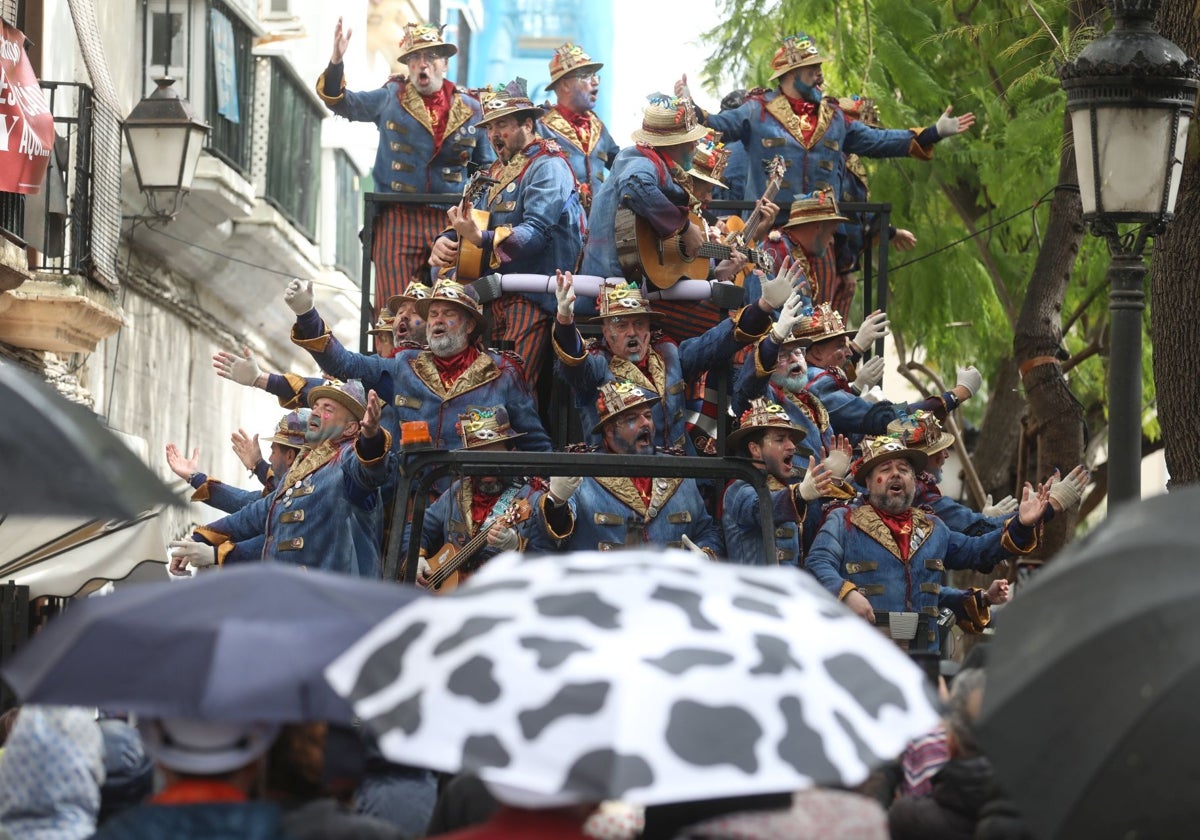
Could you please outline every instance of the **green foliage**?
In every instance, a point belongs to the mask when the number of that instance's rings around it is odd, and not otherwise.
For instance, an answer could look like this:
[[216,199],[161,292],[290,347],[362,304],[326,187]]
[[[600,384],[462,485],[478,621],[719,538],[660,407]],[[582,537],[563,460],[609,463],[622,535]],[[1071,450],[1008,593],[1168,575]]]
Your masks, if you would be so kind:
[[[891,255],[889,316],[910,351],[952,380],[955,366],[975,362],[987,376],[1012,352],[1013,326],[1037,259],[1061,162],[1065,101],[1056,70],[1099,33],[1087,27],[1069,30],[1067,0],[909,0],[903,4],[886,0],[781,0],[768,4],[746,0],[721,0],[724,22],[705,36],[713,51],[705,70],[708,78],[736,78],[746,87],[769,86],[770,62],[781,36],[803,31],[812,36],[824,55],[825,95],[860,94],[874,98],[883,121],[889,127],[928,127],[948,105],[958,114],[973,111],[978,120],[969,134],[937,144],[934,161],[867,160],[872,200],[891,203],[893,225],[912,230],[920,240],[916,252]],[[1063,341],[1069,352],[1078,353],[1104,337],[1107,295],[1093,293],[1104,283],[1108,257],[1101,243],[1086,236],[1063,307],[1064,321],[1083,306]],[[1086,407],[1105,403],[1106,360],[1097,352],[1070,371],[1072,391]]]

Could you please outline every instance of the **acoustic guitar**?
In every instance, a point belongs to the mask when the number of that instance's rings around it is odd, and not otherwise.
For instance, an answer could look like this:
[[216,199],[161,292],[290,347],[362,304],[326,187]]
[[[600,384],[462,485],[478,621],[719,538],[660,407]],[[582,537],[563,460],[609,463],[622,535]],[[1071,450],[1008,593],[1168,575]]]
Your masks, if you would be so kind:
[[[499,181],[488,176],[484,170],[480,170],[470,177],[464,188],[461,206],[470,208],[469,212],[480,230],[487,230],[490,219],[490,211],[478,209],[473,206],[476,200]],[[483,250],[469,242],[460,239],[456,268],[457,282],[464,283],[473,281],[487,273]]]
[[[730,259],[735,249],[726,244],[707,242],[701,245],[695,256],[689,257],[684,254],[681,235],[660,237],[649,223],[629,209],[622,208],[617,211],[614,230],[618,259],[625,278],[632,282],[640,282],[643,278],[658,289],[668,289],[681,280],[690,279],[702,280],[708,278],[710,257],[720,260]],[[739,247],[735,250],[745,253],[750,264],[769,273],[774,270],[774,259],[768,251]],[[690,217],[691,223],[703,227],[705,222],[694,212]]]
[[426,588],[430,591],[439,594],[445,594],[458,587],[460,575],[459,568],[487,546],[487,535],[491,527],[498,522],[509,528],[527,520],[533,511],[528,499],[518,499],[511,504],[507,511],[474,536],[459,549],[447,542],[436,554],[426,560],[430,567]]
[[[728,224],[730,231],[723,240],[724,244],[742,250],[753,247],[762,237],[757,234],[765,222],[764,233],[769,230],[772,220],[765,217],[760,205],[756,207],[744,224],[739,216],[732,216]],[[762,197],[762,201],[773,201],[781,186],[788,164],[782,156],[776,156],[766,164],[767,181]],[[733,280],[736,285],[741,286],[754,266],[746,265]]]

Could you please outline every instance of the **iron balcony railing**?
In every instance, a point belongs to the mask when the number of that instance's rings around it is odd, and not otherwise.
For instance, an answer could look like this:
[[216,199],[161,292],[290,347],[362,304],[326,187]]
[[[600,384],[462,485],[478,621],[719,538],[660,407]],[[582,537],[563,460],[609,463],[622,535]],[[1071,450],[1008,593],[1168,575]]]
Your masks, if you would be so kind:
[[209,17],[215,12],[229,21],[233,36],[233,54],[238,108],[234,119],[218,110],[220,106],[217,90],[217,73],[213,71],[215,64],[215,50],[213,26],[207,27],[207,41],[205,119],[211,127],[206,150],[244,176],[248,176],[252,166],[252,139],[254,135],[255,60],[252,54],[254,34],[238,14],[232,12],[222,0],[211,0],[208,6]]
[[272,131],[267,156],[266,198],[310,241],[315,241],[317,210],[320,180],[320,131],[325,109],[313,101],[305,84],[283,57],[270,56],[270,111],[269,125],[280,130]]

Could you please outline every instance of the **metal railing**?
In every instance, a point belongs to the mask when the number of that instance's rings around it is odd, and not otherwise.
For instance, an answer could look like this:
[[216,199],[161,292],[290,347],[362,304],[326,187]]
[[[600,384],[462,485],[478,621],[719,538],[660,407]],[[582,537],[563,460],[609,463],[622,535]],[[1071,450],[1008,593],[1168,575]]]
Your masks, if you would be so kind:
[[362,282],[361,265],[361,244],[358,234],[360,228],[359,173],[350,156],[343,149],[334,149],[333,153],[336,199],[335,206],[340,210],[336,213],[335,252],[335,266],[361,286]]
[[215,45],[212,25],[207,27],[207,60],[205,110],[205,119],[211,127],[206,150],[244,176],[248,175],[251,170],[255,85],[255,60],[252,54],[254,34],[237,13],[232,12],[222,0],[209,0],[208,15],[215,11],[229,21],[233,35],[233,49],[238,107],[236,121],[218,111],[217,74],[211,70],[215,65]]
[[270,56],[270,126],[283,129],[271,132],[271,141],[268,145],[265,196],[309,241],[315,241],[316,222],[320,180],[320,132],[325,110],[311,99],[306,85],[282,56]]

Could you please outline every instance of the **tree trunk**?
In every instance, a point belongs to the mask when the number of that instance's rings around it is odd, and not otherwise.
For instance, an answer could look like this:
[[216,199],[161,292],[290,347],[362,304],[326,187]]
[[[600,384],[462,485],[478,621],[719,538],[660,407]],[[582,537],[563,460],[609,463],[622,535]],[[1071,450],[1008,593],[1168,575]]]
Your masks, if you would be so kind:
[[[1158,411],[1171,487],[1200,482],[1200,423],[1196,423],[1196,408],[1200,403],[1200,379],[1194,375],[1195,351],[1200,344],[1200,299],[1195,282],[1196,266],[1200,264],[1200,155],[1193,131],[1187,150],[1174,219],[1168,226],[1165,234],[1155,240],[1150,277],[1151,325],[1150,331]],[[1200,52],[1200,21],[1192,4],[1166,2],[1158,14],[1159,32],[1193,56]]]
[[1026,410],[1026,402],[1020,388],[1017,366],[1014,361],[1008,360],[1000,364],[994,385],[989,395],[987,406],[981,425],[978,444],[972,455],[972,461],[984,490],[998,500],[1009,494],[1016,495],[1019,491],[1015,473],[1015,462],[1022,435],[1022,426],[1019,419]]

